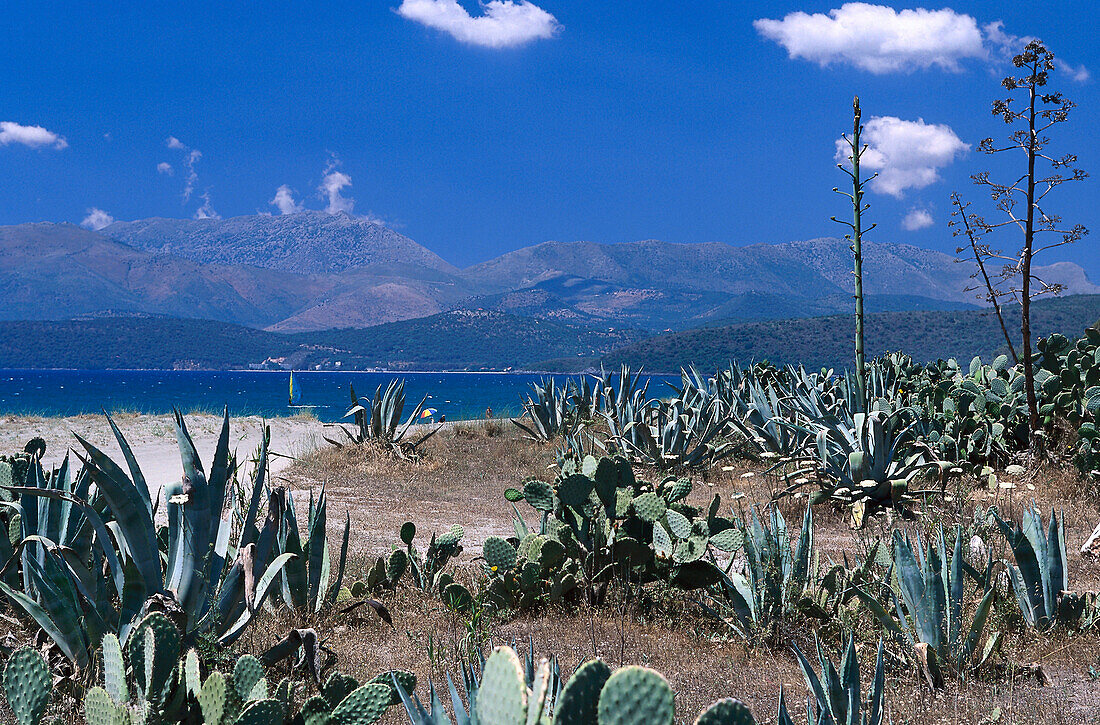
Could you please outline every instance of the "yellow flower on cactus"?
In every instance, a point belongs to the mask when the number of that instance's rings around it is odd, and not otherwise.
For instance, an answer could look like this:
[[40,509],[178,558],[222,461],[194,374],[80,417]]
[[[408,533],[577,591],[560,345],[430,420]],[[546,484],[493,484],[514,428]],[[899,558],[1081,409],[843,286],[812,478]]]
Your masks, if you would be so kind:
[[496,566],[492,566],[491,569],[492,572],[496,572],[498,569],[498,567]]

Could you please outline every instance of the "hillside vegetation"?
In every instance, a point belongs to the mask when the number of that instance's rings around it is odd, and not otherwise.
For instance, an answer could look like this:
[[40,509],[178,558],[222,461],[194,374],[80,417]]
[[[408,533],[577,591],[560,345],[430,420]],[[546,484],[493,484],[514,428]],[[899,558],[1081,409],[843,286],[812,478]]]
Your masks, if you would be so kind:
[[[612,352],[599,361],[608,370],[624,364],[654,372],[673,372],[690,363],[709,371],[733,361],[767,360],[775,364],[802,363],[808,368],[829,367],[840,369],[852,366],[852,315],[834,315],[823,317],[749,322],[690,330],[654,337]],[[989,356],[1006,347],[993,310],[958,311],[910,311],[875,313],[867,316],[867,352],[871,356],[901,349],[919,361],[955,358],[967,361],[976,355]],[[1075,295],[1034,302],[1032,328],[1038,336],[1058,332],[1073,337],[1100,319],[1100,295]],[[1009,330],[1019,330],[1019,307],[1006,307]]]
[[0,322],[0,368],[163,369],[186,368],[209,369],[238,369],[258,366],[295,368],[348,369],[467,370],[499,370],[527,366],[544,356],[588,360],[644,338],[646,333],[631,330],[597,329],[547,320],[528,319],[491,311],[458,311],[367,328],[286,334],[264,331],[223,322],[157,317],[96,317],[76,320]]

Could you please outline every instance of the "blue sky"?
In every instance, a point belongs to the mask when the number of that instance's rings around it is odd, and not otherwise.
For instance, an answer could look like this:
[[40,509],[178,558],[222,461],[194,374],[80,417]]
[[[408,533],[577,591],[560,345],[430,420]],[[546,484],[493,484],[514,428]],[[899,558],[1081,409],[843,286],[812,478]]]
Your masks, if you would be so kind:
[[[559,0],[481,5],[463,0],[390,0],[381,2],[121,3],[16,3],[5,7],[0,59],[6,75],[0,87],[0,224],[47,220],[97,225],[113,219],[278,213],[280,208],[344,209],[381,220],[461,266],[545,240],[783,241],[840,234],[828,216],[845,214],[844,200],[830,191],[844,180],[834,161],[836,138],[850,127],[851,96],[860,94],[868,126],[874,117],[883,175],[871,200],[876,240],[901,241],[952,252],[948,194],[957,188],[982,207],[986,202],[967,177],[991,164],[972,147],[983,138],[1007,133],[988,109],[1008,68],[1003,36],[1039,36],[1065,63],[1051,83],[1079,103],[1073,118],[1055,136],[1054,150],[1077,152],[1083,167],[1100,175],[1100,53],[1094,37],[1100,14],[1094,2],[955,2],[949,5],[788,2],[602,3]],[[1097,182],[1063,185],[1053,205],[1067,220],[1097,229]],[[1099,239],[1087,240],[1050,258],[1079,261],[1100,281]]]

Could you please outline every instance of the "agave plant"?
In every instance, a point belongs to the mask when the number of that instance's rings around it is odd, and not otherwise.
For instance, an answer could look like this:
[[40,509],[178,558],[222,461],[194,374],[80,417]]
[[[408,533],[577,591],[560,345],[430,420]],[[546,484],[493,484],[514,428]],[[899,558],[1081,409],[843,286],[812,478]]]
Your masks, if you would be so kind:
[[[966,563],[962,551],[963,541],[962,528],[957,527],[953,552],[950,559],[946,558],[947,547],[941,527],[938,532],[938,546],[932,543],[924,550],[918,535],[915,551],[909,538],[895,529],[893,539],[893,554],[897,577],[897,590],[890,590],[894,613],[888,612],[877,598],[858,585],[854,591],[887,630],[908,643],[914,659],[931,687],[941,687],[945,674],[965,675],[967,671],[985,661],[997,637],[992,638],[980,656],[978,648],[996,593],[992,583],[993,560],[990,556],[984,573],[976,571]],[[964,620],[963,605],[967,598],[965,576],[976,580],[980,594],[980,600],[972,616]]]
[[[234,549],[230,545],[236,465],[229,451],[229,419],[226,411],[209,475],[205,472],[181,414],[175,410],[175,421],[184,474],[181,482],[166,486],[167,515],[165,565],[163,569],[154,513],[145,479],[127,442],[111,421],[130,474],[96,447],[77,435],[85,451],[84,466],[102,503],[95,505],[68,493],[52,488],[14,487],[12,492],[66,501],[80,508],[95,533],[90,571],[97,571],[104,561],[110,578],[82,579],[82,562],[71,561],[54,541],[38,538],[46,553],[39,567],[34,558],[28,559],[35,592],[18,591],[0,581],[0,590],[41,627],[78,670],[85,670],[104,635],[112,632],[125,642],[143,610],[151,605],[176,612],[186,640],[206,633],[226,645],[239,637],[264,601],[277,574],[294,554],[272,555],[278,517],[269,515],[261,533],[255,526],[265,466],[258,465],[246,522]],[[266,460],[266,441],[260,458]]]
[[[349,386],[352,405],[343,418],[353,418],[354,426],[352,431],[342,424],[327,424],[340,430],[351,444],[358,445],[370,444],[383,447],[401,459],[415,459],[422,444],[441,429],[442,425],[436,425],[414,441],[409,434],[411,428],[419,419],[427,398],[427,393],[403,424],[401,421],[406,401],[404,389],[405,380],[390,380],[384,391],[381,384],[377,389],[373,399],[357,397],[353,385]],[[344,444],[325,436],[328,442],[339,447]]]
[[346,567],[350,532],[350,513],[346,512],[345,523],[339,557],[333,571],[327,537],[328,529],[327,496],[323,485],[316,501],[310,490],[307,523],[304,540],[299,530],[292,493],[287,488],[276,489],[274,496],[281,496],[283,500],[279,510],[283,513],[278,529],[276,551],[293,555],[279,575],[283,602],[288,606],[300,611],[318,613],[335,602],[342,585]]
[[[796,645],[792,645],[811,694],[813,717],[808,716],[808,721],[820,725],[882,725],[884,716],[883,701],[885,686],[884,653],[882,641],[878,646],[875,670],[866,702],[861,694],[861,672],[856,652],[854,634],[850,634],[838,671],[818,640],[817,645],[818,660],[821,668],[821,676],[817,674],[812,664]],[[861,711],[866,704],[867,712]]]
[[911,495],[911,485],[921,474],[940,469],[939,462],[929,447],[917,439],[913,432],[916,423],[907,408],[890,413],[879,411],[854,414],[851,426],[836,419],[809,422],[808,426],[796,426],[814,437],[819,475],[813,479],[803,478],[779,493],[778,497],[786,495],[809,483],[814,483],[820,488],[810,499],[815,503],[830,499],[861,506],[855,513],[855,526],[862,526],[863,515],[877,507],[900,504],[904,497]]
[[512,420],[531,440],[539,442],[548,442],[560,436],[569,437],[575,434],[580,424],[580,418],[571,406],[570,399],[574,391],[569,382],[560,387],[553,377],[531,384],[533,396],[529,395],[523,405],[523,414],[521,418]]
[[1052,627],[1056,622],[1071,623],[1080,617],[1080,598],[1069,591],[1067,553],[1062,520],[1052,511],[1048,528],[1045,534],[1041,516],[1033,507],[1024,512],[1022,526],[1011,524],[992,512],[998,527],[1006,539],[1013,553],[1015,564],[1008,567],[1014,592],[1024,619],[1028,626],[1042,629]]
[[[745,556],[744,573],[731,570],[723,575],[725,602],[711,598],[715,606],[706,608],[744,638],[773,628],[781,621],[797,613],[807,589],[811,587],[813,574],[813,518],[811,509],[807,506],[796,545],[792,550],[785,519],[776,507],[772,507],[767,519],[763,522],[754,509],[749,524],[743,527],[743,545]],[[727,608],[732,610],[733,617],[722,616],[720,612]]]

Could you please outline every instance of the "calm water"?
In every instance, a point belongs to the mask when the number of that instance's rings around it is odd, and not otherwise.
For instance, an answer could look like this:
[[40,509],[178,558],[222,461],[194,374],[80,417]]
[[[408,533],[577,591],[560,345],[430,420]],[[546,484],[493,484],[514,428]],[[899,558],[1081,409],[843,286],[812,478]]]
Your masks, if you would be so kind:
[[[168,413],[174,405],[185,412],[200,411],[218,412],[227,404],[232,415],[287,416],[299,411],[288,406],[288,373],[251,371],[136,371],[0,370],[0,413],[15,414],[70,415],[98,412],[102,409],[154,413]],[[480,417],[490,405],[495,415],[517,415],[532,383],[543,376],[527,374],[443,373],[294,372],[301,394],[301,404],[311,406],[315,415],[326,423],[342,418],[350,404],[348,386],[353,383],[359,397],[373,396],[377,387],[398,376],[406,379],[406,409],[410,411],[426,393],[429,397],[426,404],[451,420]],[[656,376],[650,387],[655,394],[664,387]]]

